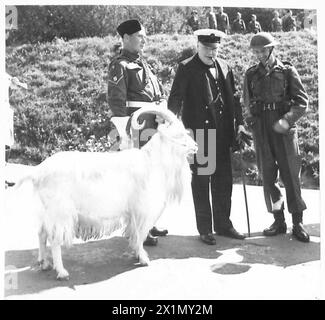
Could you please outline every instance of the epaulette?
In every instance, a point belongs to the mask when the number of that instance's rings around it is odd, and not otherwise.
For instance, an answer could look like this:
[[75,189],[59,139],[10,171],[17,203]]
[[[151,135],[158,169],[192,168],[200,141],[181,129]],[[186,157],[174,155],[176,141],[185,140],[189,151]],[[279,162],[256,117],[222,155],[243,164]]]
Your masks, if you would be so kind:
[[120,56],[117,57],[112,60],[110,64],[111,65],[119,64],[123,66],[124,67],[126,67],[129,62],[125,57],[120,55]]

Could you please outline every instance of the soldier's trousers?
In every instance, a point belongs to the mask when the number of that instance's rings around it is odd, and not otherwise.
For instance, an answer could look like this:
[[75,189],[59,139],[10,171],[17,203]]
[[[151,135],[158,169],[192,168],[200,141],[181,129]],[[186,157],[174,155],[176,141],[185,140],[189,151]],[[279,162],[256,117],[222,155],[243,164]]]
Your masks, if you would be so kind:
[[306,209],[306,205],[301,195],[300,180],[301,160],[299,152],[297,132],[296,128],[290,128],[288,133],[282,134],[275,132],[272,126],[281,116],[278,110],[272,111],[265,111],[258,117],[256,122],[253,127],[254,138],[254,142],[256,150],[258,168],[263,180],[264,195],[267,209],[271,213],[278,210],[279,206],[274,204],[283,202],[281,192],[277,182],[279,173],[285,188],[287,201],[288,211],[294,215],[302,212]]
[[[211,175],[199,175],[196,166],[191,166],[193,172],[192,179],[192,191],[196,216],[197,229],[200,234],[204,234],[211,233],[213,230],[216,231],[228,229],[233,226],[230,220],[232,185],[232,171],[230,154],[229,147],[222,155],[218,155],[216,159],[216,171]],[[212,209],[211,211],[210,196],[210,192],[211,191],[212,205]]]

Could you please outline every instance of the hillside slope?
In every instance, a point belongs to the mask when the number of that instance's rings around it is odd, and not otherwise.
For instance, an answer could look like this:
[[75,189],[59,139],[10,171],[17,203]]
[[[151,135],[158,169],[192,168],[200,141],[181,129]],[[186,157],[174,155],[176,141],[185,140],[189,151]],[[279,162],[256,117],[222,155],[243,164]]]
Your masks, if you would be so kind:
[[[118,39],[111,36],[103,38],[84,38],[67,41],[59,39],[49,43],[31,44],[6,48],[6,71],[29,85],[28,91],[18,90],[11,96],[11,103],[15,110],[15,132],[16,144],[13,149],[12,158],[19,158],[20,163],[24,157],[27,162],[39,162],[58,150],[104,151],[110,149],[110,142],[104,137],[111,129],[111,124],[108,119],[110,114],[106,99],[107,68],[112,56],[112,49]],[[315,35],[306,31],[273,34],[281,44],[276,50],[279,57],[294,64],[300,75],[310,97],[310,107],[307,115],[299,121],[300,146],[302,153],[304,182],[318,186],[319,160],[318,140],[319,136],[318,123],[318,80],[317,39]],[[169,35],[159,34],[154,36],[149,36],[145,53],[150,63],[158,73],[168,93],[169,91],[178,62],[194,53],[196,45],[194,36],[188,35]],[[220,57],[226,59],[233,68],[235,77],[240,91],[245,70],[255,62],[248,47],[251,35],[234,34],[226,39],[220,51]],[[254,150],[246,149],[244,156],[248,163],[254,163]],[[235,176],[239,176],[238,154],[234,159]],[[251,180],[256,182],[256,170],[249,164],[251,168]]]

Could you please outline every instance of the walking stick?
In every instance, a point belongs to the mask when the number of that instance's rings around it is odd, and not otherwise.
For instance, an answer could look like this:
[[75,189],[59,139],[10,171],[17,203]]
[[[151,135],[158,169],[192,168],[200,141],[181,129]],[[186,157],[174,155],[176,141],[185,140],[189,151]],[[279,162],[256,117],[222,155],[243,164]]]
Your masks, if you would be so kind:
[[249,217],[248,204],[246,190],[245,175],[243,162],[242,151],[242,147],[240,145],[240,160],[241,166],[240,164],[241,170],[241,174],[243,186],[245,200],[246,212],[247,221],[248,229],[248,235],[250,238],[250,226]]

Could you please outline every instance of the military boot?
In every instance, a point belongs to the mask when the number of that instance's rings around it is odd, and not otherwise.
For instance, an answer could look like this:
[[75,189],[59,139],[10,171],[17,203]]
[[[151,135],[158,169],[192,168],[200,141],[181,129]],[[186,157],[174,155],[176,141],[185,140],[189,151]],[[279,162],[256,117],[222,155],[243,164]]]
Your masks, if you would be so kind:
[[146,239],[143,243],[143,245],[148,246],[156,246],[158,242],[158,238],[151,235],[150,232],[149,232]]
[[292,232],[293,236],[298,240],[302,242],[309,242],[310,240],[309,234],[307,232],[304,228],[303,226],[302,219],[302,212],[300,213],[293,213],[292,216],[293,225]]
[[283,210],[278,210],[280,211],[276,211],[273,213],[275,221],[273,223],[269,228],[266,228],[263,232],[264,235],[267,236],[274,236],[278,234],[285,233],[286,233],[287,229],[287,226],[285,222],[284,214]]

